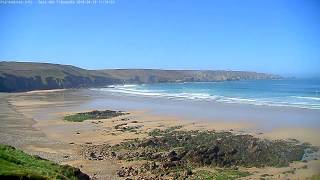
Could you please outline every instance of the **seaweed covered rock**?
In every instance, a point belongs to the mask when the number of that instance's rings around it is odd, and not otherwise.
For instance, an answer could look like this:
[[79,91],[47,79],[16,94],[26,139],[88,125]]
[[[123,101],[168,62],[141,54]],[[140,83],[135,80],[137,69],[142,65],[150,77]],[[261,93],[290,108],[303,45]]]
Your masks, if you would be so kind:
[[140,177],[144,177],[146,171],[150,174],[155,175],[154,178],[161,177],[184,177],[189,174],[190,167],[194,168],[209,167],[231,168],[236,171],[233,167],[243,166],[248,167],[254,167],[272,166],[276,167],[283,166],[287,166],[290,162],[302,160],[307,148],[309,153],[318,149],[309,144],[301,143],[295,140],[272,140],[260,139],[248,134],[237,134],[229,132],[201,131],[183,131],[176,128],[169,128],[171,129],[161,130],[157,129],[149,133],[149,138],[129,140],[113,146],[107,145],[92,145],[83,147],[83,152],[86,157],[98,159],[107,159],[111,158],[119,160],[125,160],[129,161],[138,160],[144,160],[148,162],[139,167],[124,167],[118,171],[118,175],[122,177],[136,176]]
[[[298,161],[302,159],[306,149],[311,146],[308,144],[299,144],[298,142],[279,140],[274,141],[256,138],[251,135],[237,135],[230,132],[222,132],[206,131],[202,132],[198,131],[174,131],[166,132],[157,130],[157,136],[156,136],[136,142],[138,147],[170,151],[169,156],[169,160],[182,160],[199,165],[213,165],[227,167],[236,165],[261,167],[262,166],[284,166],[293,161]],[[177,151],[172,151],[172,149],[177,149]]]
[[85,112],[77,113],[72,115],[68,115],[64,117],[64,120],[69,121],[77,122],[81,122],[90,119],[94,120],[97,119],[107,119],[119,116],[129,114],[121,111],[106,110],[102,111],[94,110],[89,112]]

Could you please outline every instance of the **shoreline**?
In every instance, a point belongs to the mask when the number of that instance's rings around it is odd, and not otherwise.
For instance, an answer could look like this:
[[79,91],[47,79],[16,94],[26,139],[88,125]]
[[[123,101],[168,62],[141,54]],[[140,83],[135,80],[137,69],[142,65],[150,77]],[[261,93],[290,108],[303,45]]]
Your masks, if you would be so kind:
[[[320,123],[312,119],[310,122],[314,123],[309,125],[307,121],[297,122],[299,118],[294,117],[296,113],[303,113],[304,116],[307,113],[300,109],[285,108],[280,110],[274,107],[265,109],[261,107],[257,107],[250,105],[225,104],[221,106],[212,106],[218,109],[208,113],[208,108],[203,105],[213,105],[205,103],[196,102],[172,101],[134,97],[122,97],[111,95],[103,96],[106,94],[95,94],[88,90],[80,90],[38,91],[31,94],[27,93],[16,93],[17,96],[34,96],[37,98],[16,99],[14,103],[15,107],[28,107],[28,105],[33,105],[32,110],[36,107],[46,106],[41,108],[44,114],[51,113],[51,116],[44,116],[39,113],[27,114],[36,122],[34,126],[41,126],[51,119],[61,119],[67,113],[72,113],[97,109],[103,109],[122,110],[137,113],[144,116],[139,118],[152,119],[174,119],[178,122],[188,122],[201,123],[208,127],[214,127],[219,130],[225,130],[236,129],[250,133],[259,134],[264,133],[262,137],[274,139],[277,138],[295,138],[301,141],[309,142],[316,145],[320,145],[320,140],[316,138],[320,129]],[[239,114],[247,113],[248,111],[256,116],[257,114],[261,116],[266,116],[266,119],[255,119],[248,120],[242,117],[218,118],[221,114],[232,114]],[[276,111],[280,112],[284,111],[285,113],[278,116],[287,116],[288,119],[273,119]],[[310,110],[314,112],[320,116],[320,111]],[[290,117],[297,118],[292,122]],[[45,97],[46,95],[54,97]],[[177,106],[176,110],[173,106]],[[182,110],[180,105],[183,105]],[[172,108],[171,111],[167,109]],[[192,108],[197,110],[190,110]],[[270,126],[265,124],[272,124]],[[147,105],[150,109],[146,108]],[[44,96],[44,100],[41,96]],[[146,101],[141,103],[141,101]],[[194,106],[199,106],[198,108]],[[218,111],[222,112],[216,113]]]
[[[86,93],[80,90],[64,90],[62,91],[51,91],[28,93],[20,93],[13,95],[9,95],[10,102],[16,109],[20,113],[36,122],[31,127],[40,131],[45,134],[45,139],[50,142],[58,141],[61,145],[56,145],[39,143],[34,145],[29,145],[22,147],[29,152],[37,152],[60,155],[60,159],[53,159],[64,164],[68,164],[79,167],[92,176],[95,175],[99,179],[114,177],[117,169],[120,165],[113,161],[93,162],[81,159],[78,153],[79,148],[83,145],[89,144],[101,144],[105,143],[112,144],[116,144],[129,139],[146,137],[144,133],[136,134],[129,132],[118,132],[113,129],[116,124],[123,123],[121,119],[129,118],[131,122],[124,126],[141,126],[140,132],[147,132],[155,128],[164,128],[182,125],[183,130],[190,130],[201,129],[223,131],[229,131],[233,133],[240,133],[251,134],[257,137],[279,139],[292,138],[296,135],[300,136],[300,141],[305,142],[310,141],[314,145],[320,146],[319,140],[316,139],[318,132],[302,128],[302,134],[297,134],[297,129],[288,128],[288,133],[283,129],[275,130],[277,132],[249,131],[256,127],[242,122],[235,123],[231,121],[218,121],[194,120],[183,118],[184,117],[158,115],[146,109],[138,109],[141,111],[129,111],[130,115],[110,119],[112,120],[91,121],[87,121],[79,123],[66,122],[61,119],[67,114],[84,111],[95,110],[96,106],[89,107],[95,99],[101,96],[82,96]],[[113,167],[111,169],[99,174],[97,168],[103,164]],[[318,161],[311,162],[316,165],[311,165],[310,167],[318,167]],[[96,108],[99,109],[112,109],[107,106],[104,108]],[[112,110],[120,110],[116,108]]]
[[44,90],[34,90],[23,92],[20,93],[46,93],[55,92],[64,91],[68,89],[46,89]]
[[115,108],[121,110],[129,110],[127,111],[144,109],[154,115],[161,115],[178,117],[184,119],[202,121],[218,121],[239,123],[238,122],[250,123],[255,125],[254,129],[267,130],[271,130],[274,128],[283,128],[290,127],[294,128],[298,127],[315,128],[320,128],[320,124],[319,120],[320,114],[320,110],[306,109],[286,107],[261,106],[257,105],[226,103],[207,101],[179,100],[175,99],[169,99],[157,97],[149,97],[125,95],[120,93],[118,94],[106,92],[99,92],[88,90],[83,90],[79,93],[88,94],[93,97],[93,100],[85,104],[80,105],[83,107],[104,108]]

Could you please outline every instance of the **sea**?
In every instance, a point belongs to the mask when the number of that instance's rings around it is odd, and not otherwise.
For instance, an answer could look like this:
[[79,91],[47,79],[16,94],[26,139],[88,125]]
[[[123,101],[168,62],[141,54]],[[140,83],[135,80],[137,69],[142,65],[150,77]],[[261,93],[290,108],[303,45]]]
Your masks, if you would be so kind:
[[136,84],[114,85],[103,88],[95,88],[91,90],[106,91],[119,95],[150,97],[192,101],[211,101],[223,103],[247,104],[261,106],[283,106],[299,108],[314,109],[320,109],[320,80],[312,79],[287,79],[285,80],[247,80],[233,81],[211,82],[197,82],[175,83]]

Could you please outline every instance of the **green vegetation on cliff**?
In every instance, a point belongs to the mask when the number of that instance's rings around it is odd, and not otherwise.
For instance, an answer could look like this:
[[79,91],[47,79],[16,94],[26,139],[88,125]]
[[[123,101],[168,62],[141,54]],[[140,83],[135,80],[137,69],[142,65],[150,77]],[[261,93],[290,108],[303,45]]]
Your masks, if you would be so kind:
[[59,165],[48,160],[46,160],[36,156],[32,156],[25,153],[23,151],[17,150],[13,147],[5,145],[0,145],[0,179],[36,179],[40,180],[45,179],[65,179],[63,180],[89,179],[89,176],[83,173],[79,169],[66,165]]
[[88,70],[69,65],[65,65],[44,63],[20,62],[0,62],[0,92],[14,92],[36,90],[51,89],[74,88],[91,87],[104,86],[112,84],[137,83],[150,83],[173,82],[206,82],[219,81],[242,80],[271,79],[279,79],[279,76],[269,74],[243,71],[224,71],[202,70],[170,70],[148,69],[119,69],[97,70]]

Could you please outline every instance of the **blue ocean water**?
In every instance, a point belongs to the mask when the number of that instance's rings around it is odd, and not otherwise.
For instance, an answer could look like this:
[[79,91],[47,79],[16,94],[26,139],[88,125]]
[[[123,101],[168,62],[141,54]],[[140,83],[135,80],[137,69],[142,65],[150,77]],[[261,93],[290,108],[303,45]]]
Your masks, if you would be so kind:
[[223,103],[234,103],[271,106],[285,106],[312,109],[320,109],[320,80],[246,80],[244,81],[207,82],[177,83],[163,83],[153,84],[131,85],[123,85],[111,86],[104,88],[95,89],[95,90],[106,91],[117,94],[121,93],[133,96],[138,96],[159,97],[173,99],[189,100],[212,101]]

